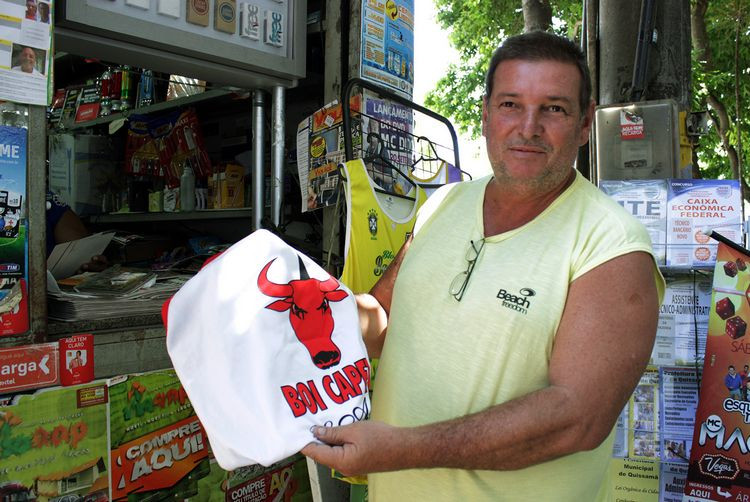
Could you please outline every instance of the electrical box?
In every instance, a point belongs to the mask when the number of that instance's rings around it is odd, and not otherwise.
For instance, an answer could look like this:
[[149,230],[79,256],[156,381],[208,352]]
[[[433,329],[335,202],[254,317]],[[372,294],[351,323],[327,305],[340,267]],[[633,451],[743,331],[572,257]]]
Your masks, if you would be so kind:
[[667,99],[626,104],[599,106],[595,112],[595,157],[597,182],[603,180],[658,179],[690,177],[689,169],[682,170],[680,166],[678,110],[676,101]]

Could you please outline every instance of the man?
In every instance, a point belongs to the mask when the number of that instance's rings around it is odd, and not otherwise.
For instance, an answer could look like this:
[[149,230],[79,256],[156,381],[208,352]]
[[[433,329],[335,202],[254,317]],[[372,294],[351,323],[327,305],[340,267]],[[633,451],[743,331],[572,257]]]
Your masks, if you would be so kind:
[[31,20],[36,20],[37,14],[37,9],[36,0],[26,0],[26,7],[25,18]]
[[664,283],[651,253],[650,239],[642,225],[578,174],[573,167],[578,148],[587,142],[594,111],[585,59],[574,43],[550,34],[537,32],[510,38],[495,53],[490,64],[482,112],[482,127],[494,176],[440,188],[423,206],[409,250],[402,249],[390,269],[368,295],[358,297],[364,335],[372,358],[382,353],[374,385],[372,420],[342,427],[314,429],[315,436],[325,444],[311,443],[303,453],[346,474],[369,474],[371,500],[584,501],[597,500],[611,454],[613,425],[644,370],[652,348]]
[[740,372],[741,382],[741,392],[743,400],[747,400],[747,391],[746,386],[748,379],[750,376],[750,365],[745,364],[743,368],[742,372]]
[[83,366],[83,362],[82,355],[80,350],[79,349],[76,353],[75,357],[71,359],[68,367],[69,371],[73,371],[73,370],[82,366]]
[[30,47],[24,47],[17,56],[17,65],[11,69],[15,71],[20,71],[36,75],[43,75],[36,68],[36,52]]
[[735,399],[739,400],[742,398],[741,393],[742,381],[742,377],[737,373],[735,367],[732,365],[728,365],[728,373],[725,377],[725,385],[729,392],[729,397]]

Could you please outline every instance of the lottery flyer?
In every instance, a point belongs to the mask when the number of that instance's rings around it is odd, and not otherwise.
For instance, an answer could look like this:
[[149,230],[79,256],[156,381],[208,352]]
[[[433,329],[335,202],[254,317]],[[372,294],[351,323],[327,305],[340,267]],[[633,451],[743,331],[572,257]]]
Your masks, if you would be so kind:
[[94,383],[81,386],[43,389],[32,394],[16,395],[9,405],[0,406],[0,494],[3,501],[86,500],[107,500],[108,488],[107,421],[107,386],[103,383]]
[[743,384],[748,380],[745,365],[750,364],[750,344],[747,340],[747,321],[750,317],[749,291],[750,285],[749,254],[720,242],[714,270],[711,307],[709,315],[706,351],[700,390],[700,398],[695,417],[695,423],[684,500],[688,502],[735,500],[750,500],[750,448],[747,439],[750,435],[750,400]]
[[180,499],[191,498],[199,493],[198,480],[210,474],[210,467],[207,437],[178,378],[172,369],[151,373],[118,377],[110,382],[110,444],[112,501],[127,500],[131,502],[159,499],[168,494]]

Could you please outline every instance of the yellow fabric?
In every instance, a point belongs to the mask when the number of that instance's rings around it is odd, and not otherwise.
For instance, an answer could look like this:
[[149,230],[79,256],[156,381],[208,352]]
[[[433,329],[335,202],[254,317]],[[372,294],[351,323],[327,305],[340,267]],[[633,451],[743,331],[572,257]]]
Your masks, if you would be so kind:
[[364,164],[361,159],[346,162],[344,169],[347,180],[347,229],[345,249],[345,262],[340,280],[355,293],[368,292],[381,276],[405,240],[406,232],[412,232],[418,209],[427,198],[422,188],[417,188],[415,201],[375,192],[374,184],[368,175]]
[[[403,263],[396,282],[388,331],[373,395],[372,419],[400,426],[416,426],[454,418],[503,403],[547,386],[549,359],[570,283],[591,269],[616,256],[635,251],[651,252],[650,238],[644,226],[578,174],[576,181],[537,218],[517,229],[487,238],[461,302],[457,302],[448,292],[454,276],[467,268],[466,254],[470,241],[483,238],[482,206],[484,190],[490,178],[444,186],[429,199],[419,214],[415,238]],[[446,501],[595,501],[607,467],[613,440],[613,434],[598,448],[515,471],[474,471],[455,469],[410,470],[369,476],[371,501],[415,500]],[[663,299],[664,282],[654,262],[654,278]]]

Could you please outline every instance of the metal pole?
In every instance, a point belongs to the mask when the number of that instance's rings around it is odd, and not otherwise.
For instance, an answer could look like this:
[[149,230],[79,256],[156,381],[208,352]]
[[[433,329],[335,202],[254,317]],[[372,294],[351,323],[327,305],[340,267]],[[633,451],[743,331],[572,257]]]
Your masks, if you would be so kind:
[[281,219],[281,212],[283,192],[283,179],[285,138],[284,133],[285,97],[285,88],[281,86],[274,86],[272,96],[272,157],[271,161],[272,165],[272,173],[271,186],[272,196],[271,209],[273,222],[275,226],[280,225]]
[[266,104],[265,92],[261,90],[255,90],[253,94],[253,165],[252,180],[253,200],[253,230],[260,230],[264,209],[264,151],[263,151],[265,135],[264,126],[264,115]]

